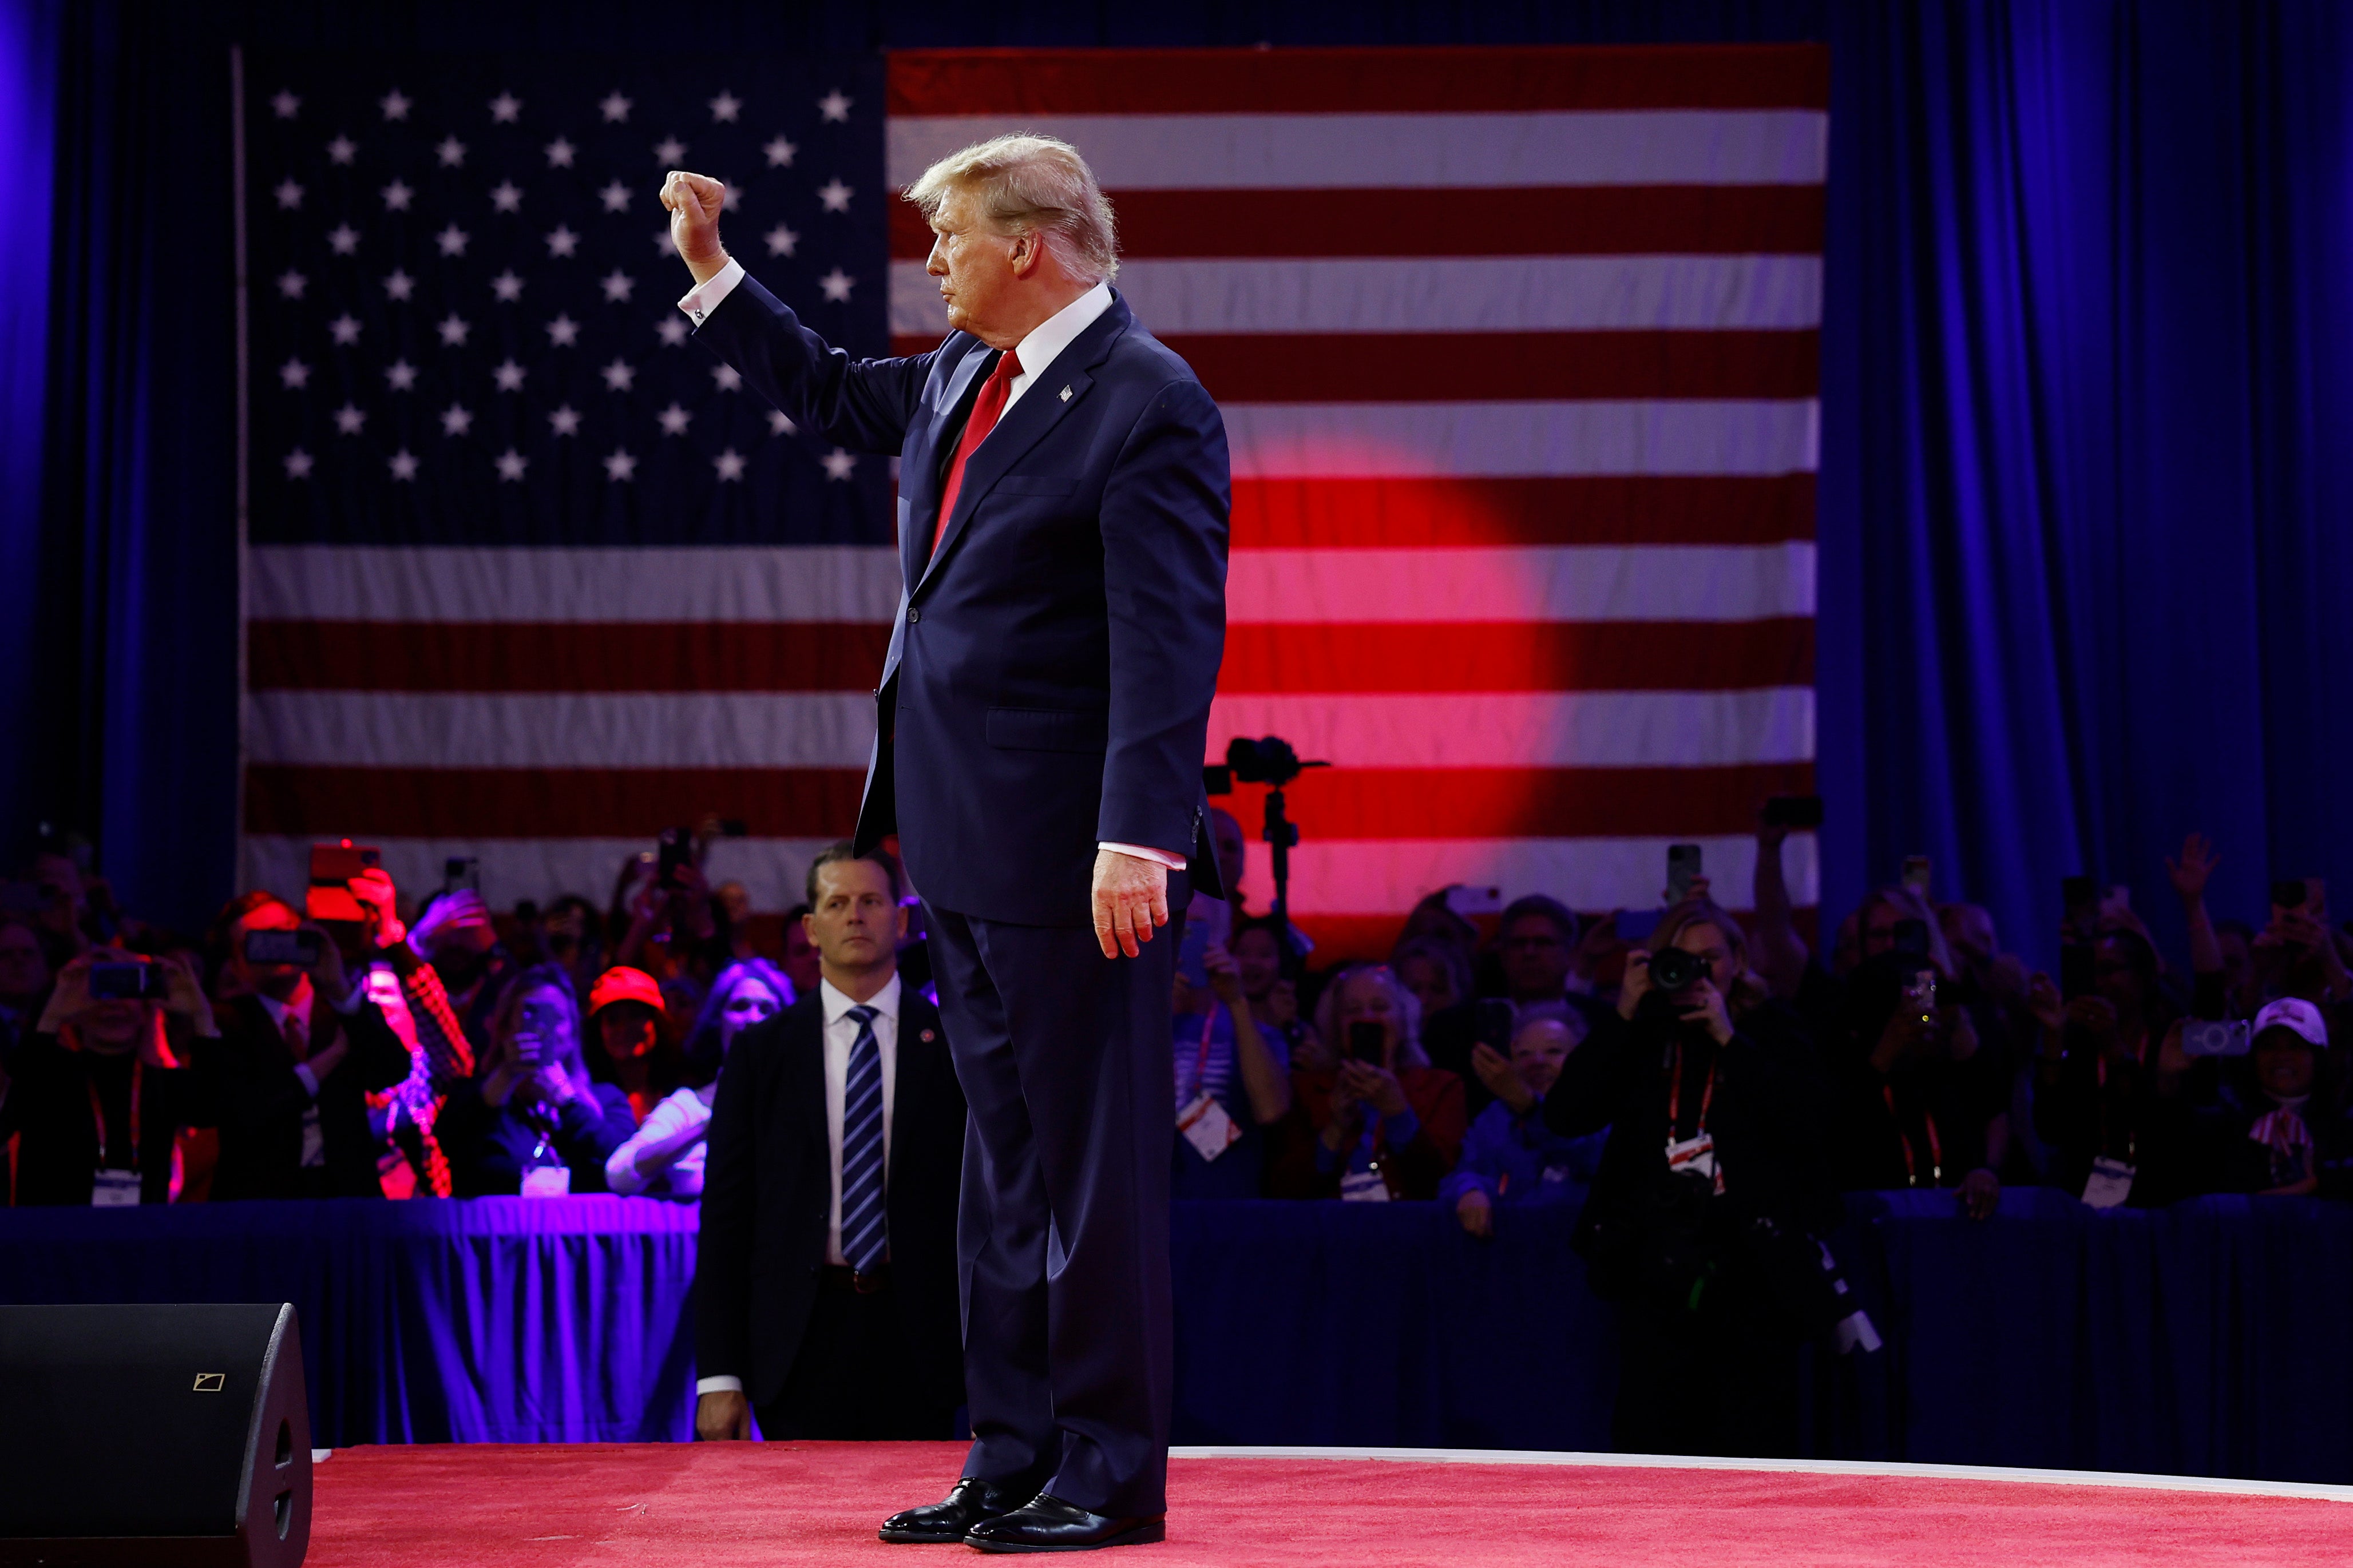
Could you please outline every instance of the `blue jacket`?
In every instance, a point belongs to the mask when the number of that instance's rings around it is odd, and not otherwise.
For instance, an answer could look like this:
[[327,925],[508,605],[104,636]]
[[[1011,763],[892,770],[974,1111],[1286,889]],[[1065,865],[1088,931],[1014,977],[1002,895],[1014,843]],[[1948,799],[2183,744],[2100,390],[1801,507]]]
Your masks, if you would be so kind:
[[1218,408],[1187,365],[1143,330],[1120,298],[1047,366],[970,458],[940,550],[930,552],[944,467],[995,352],[963,331],[913,358],[857,361],[828,345],[763,287],[746,278],[709,314],[696,336],[789,416],[844,447],[900,456],[898,520],[904,589],[876,696],[878,728],[855,838],[863,849],[896,830],[911,879],[939,906],[979,918],[1046,927],[1091,924],[1091,872],[1101,840],[1190,853],[1193,890],[1223,891],[1207,835],[1202,771],[1208,710],[1222,655],[1229,483],[1227,441]]
[[1440,1184],[1438,1199],[1451,1207],[1469,1189],[1483,1190],[1491,1199],[1508,1204],[1551,1200],[1583,1193],[1597,1171],[1609,1130],[1573,1139],[1553,1132],[1545,1124],[1541,1102],[1523,1116],[1514,1117],[1506,1103],[1495,1100],[1471,1122],[1456,1168]]

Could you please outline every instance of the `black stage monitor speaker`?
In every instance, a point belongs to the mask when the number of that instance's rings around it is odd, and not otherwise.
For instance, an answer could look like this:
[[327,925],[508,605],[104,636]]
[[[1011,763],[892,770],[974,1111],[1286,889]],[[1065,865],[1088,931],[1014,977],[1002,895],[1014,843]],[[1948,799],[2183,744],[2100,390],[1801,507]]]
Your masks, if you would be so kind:
[[0,1568],[100,1568],[169,1564],[174,1568],[297,1568],[307,1553],[311,1506],[311,1453],[300,1331],[291,1304],[0,1307]]

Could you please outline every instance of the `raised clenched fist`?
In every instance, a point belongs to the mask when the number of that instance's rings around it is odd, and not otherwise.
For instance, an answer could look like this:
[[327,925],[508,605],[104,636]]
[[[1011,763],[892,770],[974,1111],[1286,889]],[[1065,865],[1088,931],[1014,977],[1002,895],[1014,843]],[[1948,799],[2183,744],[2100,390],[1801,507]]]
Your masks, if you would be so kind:
[[699,284],[718,274],[728,259],[719,237],[718,223],[724,205],[725,187],[717,179],[675,169],[668,174],[660,192],[660,202],[670,213],[672,242]]

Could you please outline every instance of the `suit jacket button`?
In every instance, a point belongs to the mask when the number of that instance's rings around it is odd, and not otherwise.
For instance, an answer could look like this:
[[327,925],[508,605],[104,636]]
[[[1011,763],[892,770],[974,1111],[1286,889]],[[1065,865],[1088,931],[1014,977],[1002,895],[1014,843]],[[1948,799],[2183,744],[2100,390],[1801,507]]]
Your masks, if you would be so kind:
[[919,623],[921,619],[921,613],[919,609],[911,609],[908,617],[910,624]]

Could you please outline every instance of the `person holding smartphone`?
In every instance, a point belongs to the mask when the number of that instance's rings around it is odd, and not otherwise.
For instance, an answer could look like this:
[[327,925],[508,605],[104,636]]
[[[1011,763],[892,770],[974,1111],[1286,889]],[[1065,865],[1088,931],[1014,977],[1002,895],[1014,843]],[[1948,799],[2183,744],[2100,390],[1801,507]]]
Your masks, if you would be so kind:
[[1269,1182],[1271,1196],[1367,1201],[1430,1200],[1459,1155],[1467,1125],[1461,1079],[1430,1065],[1419,1041],[1419,1007],[1411,993],[1387,965],[1359,964],[1342,970],[1326,987],[1316,1009],[1317,1034],[1335,1060],[1327,1067],[1304,1067],[1293,1073],[1293,1101]]
[[453,1089],[438,1118],[438,1131],[451,1167],[456,1195],[513,1194],[548,1196],[606,1191],[607,1160],[638,1129],[627,1100],[618,1088],[591,1079],[582,1048],[580,1016],[567,973],[552,963],[524,968],[510,981],[491,1018],[491,1043],[475,1079]]

